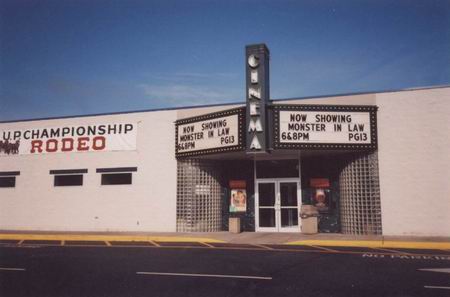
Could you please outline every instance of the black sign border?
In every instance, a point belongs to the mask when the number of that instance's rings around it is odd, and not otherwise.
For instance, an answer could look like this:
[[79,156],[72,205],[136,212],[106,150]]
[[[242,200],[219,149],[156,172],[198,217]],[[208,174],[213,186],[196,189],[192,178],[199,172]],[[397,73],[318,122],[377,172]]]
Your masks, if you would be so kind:
[[[378,107],[371,105],[367,106],[351,105],[310,105],[286,104],[284,105],[273,105],[274,115],[273,125],[274,133],[274,149],[310,149],[333,150],[345,149],[358,150],[377,150],[378,145],[377,126],[377,113]],[[280,111],[320,111],[343,112],[370,112],[371,136],[371,144],[356,144],[324,143],[304,144],[306,143],[280,143],[280,125],[279,118]]]
[[[175,122],[175,154],[176,158],[185,157],[189,157],[198,156],[216,153],[220,153],[236,151],[244,151],[246,145],[244,137],[245,117],[245,107],[240,107],[227,110],[211,113],[193,117],[181,119]],[[238,115],[238,143],[237,145],[220,148],[214,148],[188,152],[178,152],[178,126],[196,122],[218,118],[232,115]]]

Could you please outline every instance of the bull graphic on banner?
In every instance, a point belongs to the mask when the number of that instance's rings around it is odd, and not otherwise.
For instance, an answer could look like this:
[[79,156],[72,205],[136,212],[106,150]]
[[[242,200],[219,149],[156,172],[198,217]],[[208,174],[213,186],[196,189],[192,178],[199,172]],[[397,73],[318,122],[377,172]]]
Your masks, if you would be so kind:
[[136,150],[136,143],[138,123],[105,123],[103,124],[92,124],[73,126],[63,126],[37,127],[13,130],[3,130],[0,124],[0,157],[6,157],[16,155],[37,155],[51,153],[70,153],[120,151],[129,151]]
[[13,143],[14,142],[10,142],[7,140],[4,141],[0,140],[0,154],[6,154],[8,155],[13,154],[17,154],[19,153],[20,141],[18,140]]

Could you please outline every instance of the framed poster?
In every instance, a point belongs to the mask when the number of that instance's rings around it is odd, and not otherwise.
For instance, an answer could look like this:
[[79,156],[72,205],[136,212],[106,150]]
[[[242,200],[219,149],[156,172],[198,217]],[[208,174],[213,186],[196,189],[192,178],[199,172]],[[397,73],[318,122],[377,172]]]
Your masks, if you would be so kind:
[[310,181],[310,185],[312,189],[312,203],[317,209],[321,213],[328,212],[330,208],[330,201],[331,197],[330,186],[330,182],[328,178],[311,178]]
[[229,207],[230,214],[231,213],[242,212],[246,212],[247,204],[247,198],[246,189],[231,189],[230,209]]

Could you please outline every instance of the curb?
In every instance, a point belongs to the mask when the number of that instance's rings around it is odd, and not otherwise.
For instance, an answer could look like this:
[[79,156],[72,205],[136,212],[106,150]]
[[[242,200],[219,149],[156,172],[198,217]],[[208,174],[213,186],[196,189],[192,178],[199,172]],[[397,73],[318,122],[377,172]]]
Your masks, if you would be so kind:
[[358,247],[381,248],[394,248],[417,249],[450,249],[450,242],[436,242],[414,241],[381,241],[367,240],[363,241],[357,240],[346,240],[348,241],[340,240],[303,240],[299,241],[288,242],[284,244],[291,245],[305,245],[324,246],[347,247]]
[[[113,242],[117,241],[134,242],[150,241],[163,242],[190,242],[213,243],[227,243],[227,241],[212,238],[202,237],[176,236],[163,236],[141,235],[124,235],[92,234],[47,234],[13,233],[0,233],[0,240],[37,240],[60,241],[102,241]],[[450,250],[450,242],[420,241],[371,240],[318,240],[313,239],[309,240],[303,240],[287,242],[280,244],[287,245],[324,246],[333,247],[357,247],[380,248],[393,248],[416,249]]]
[[147,241],[170,242],[193,242],[216,243],[224,243],[224,241],[210,238],[196,237],[187,237],[165,236],[155,236],[133,235],[95,235],[91,234],[87,235],[81,234],[16,234],[0,234],[0,240],[46,240],[69,241],[130,241],[128,242],[137,241]]

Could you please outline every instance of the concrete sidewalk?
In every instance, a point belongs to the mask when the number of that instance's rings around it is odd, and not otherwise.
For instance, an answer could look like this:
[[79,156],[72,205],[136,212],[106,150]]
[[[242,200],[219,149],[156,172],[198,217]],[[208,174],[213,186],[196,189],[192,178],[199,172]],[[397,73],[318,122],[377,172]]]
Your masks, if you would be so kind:
[[362,236],[339,234],[323,234],[307,235],[299,233],[277,233],[245,232],[237,234],[226,232],[182,233],[158,233],[154,232],[150,233],[118,232],[70,232],[22,231],[0,231],[0,240],[53,240],[68,241],[72,240],[93,241],[145,241],[168,242],[198,242],[211,243],[218,242],[234,244],[276,244],[303,245],[331,246],[364,247],[393,248],[424,249],[450,249],[450,238],[438,237],[416,237],[404,236],[400,237],[388,236]]

